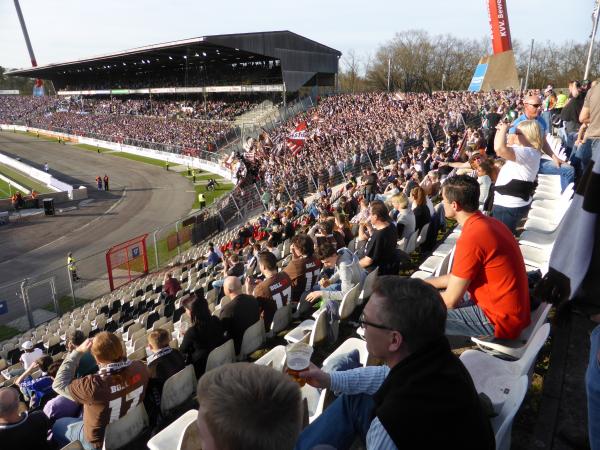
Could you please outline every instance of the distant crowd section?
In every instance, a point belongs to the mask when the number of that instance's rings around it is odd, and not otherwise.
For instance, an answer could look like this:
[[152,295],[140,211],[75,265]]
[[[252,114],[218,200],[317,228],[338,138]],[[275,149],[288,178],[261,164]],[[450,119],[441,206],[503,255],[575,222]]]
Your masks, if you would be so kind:
[[100,99],[52,97],[39,98],[18,96],[0,98],[0,123],[16,124],[83,135],[98,135],[117,142],[132,140],[140,141],[140,146],[144,143],[162,144],[190,149],[214,151],[226,136],[231,134],[234,128],[233,119],[258,105],[259,99],[240,98],[232,101],[214,100],[132,99]]

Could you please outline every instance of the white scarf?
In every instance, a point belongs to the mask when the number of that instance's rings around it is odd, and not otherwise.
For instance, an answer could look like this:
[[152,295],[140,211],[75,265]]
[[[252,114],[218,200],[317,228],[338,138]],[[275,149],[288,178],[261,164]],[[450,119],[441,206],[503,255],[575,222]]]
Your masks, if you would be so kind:
[[151,355],[147,358],[147,364],[149,364],[153,362],[157,359],[172,352],[172,348],[170,347],[166,347],[159,350]]
[[126,359],[125,360],[117,362],[107,364],[103,366],[99,369],[98,373],[100,377],[104,378],[114,373],[118,372],[132,364],[132,360]]

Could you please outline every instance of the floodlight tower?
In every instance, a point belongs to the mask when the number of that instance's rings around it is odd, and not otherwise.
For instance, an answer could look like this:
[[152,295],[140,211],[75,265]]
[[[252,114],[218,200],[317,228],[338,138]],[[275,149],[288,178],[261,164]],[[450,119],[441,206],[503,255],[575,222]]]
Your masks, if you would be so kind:
[[[20,23],[27,47],[31,61],[32,67],[37,67],[37,62],[33,50],[26,26],[20,6],[19,0],[14,0],[16,10]],[[39,96],[43,96],[43,83],[41,79],[36,79],[33,94]]]

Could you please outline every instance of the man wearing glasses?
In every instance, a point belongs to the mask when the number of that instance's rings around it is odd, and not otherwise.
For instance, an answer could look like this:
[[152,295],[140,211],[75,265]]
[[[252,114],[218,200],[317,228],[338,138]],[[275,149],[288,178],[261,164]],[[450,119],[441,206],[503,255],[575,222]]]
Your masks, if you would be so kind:
[[561,183],[561,191],[563,191],[570,183],[574,181],[575,171],[573,167],[558,158],[551,149],[546,139],[547,129],[545,121],[541,118],[542,106],[542,100],[537,96],[531,95],[525,97],[523,101],[523,114],[513,121],[509,130],[509,136],[508,145],[518,145],[515,140],[516,128],[519,123],[525,120],[536,120],[539,124],[542,132],[543,140],[543,145],[542,150],[548,158],[543,157],[540,161],[539,173],[549,175],[560,175]]
[[384,365],[363,367],[350,370],[327,373],[311,364],[308,370],[300,374],[312,386],[331,390],[340,395],[300,436],[296,445],[297,450],[311,449],[318,445],[328,445],[337,448],[350,448],[358,434],[367,449],[426,448],[452,448],[486,450],[495,448],[493,433],[488,419],[484,414],[471,378],[463,365],[452,352],[445,336],[446,308],[437,290],[421,280],[391,276],[383,276],[378,278],[371,296],[360,318],[360,323],[365,332],[367,348],[371,356],[384,361]]

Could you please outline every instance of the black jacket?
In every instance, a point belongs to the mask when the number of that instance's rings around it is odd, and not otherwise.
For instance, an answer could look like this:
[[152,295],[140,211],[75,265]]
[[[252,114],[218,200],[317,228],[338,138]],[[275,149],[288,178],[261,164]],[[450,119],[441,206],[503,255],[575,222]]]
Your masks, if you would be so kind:
[[376,415],[398,448],[482,450],[495,450],[495,439],[489,420],[484,414],[472,380],[467,370],[457,357],[452,353],[447,339],[443,337],[419,351],[410,355],[394,367],[374,397]]

